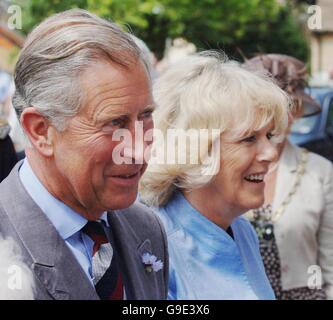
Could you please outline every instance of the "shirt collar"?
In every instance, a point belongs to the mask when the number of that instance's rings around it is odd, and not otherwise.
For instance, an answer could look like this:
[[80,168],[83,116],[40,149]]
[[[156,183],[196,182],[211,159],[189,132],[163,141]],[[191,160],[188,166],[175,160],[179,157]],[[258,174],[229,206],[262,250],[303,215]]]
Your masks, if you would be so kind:
[[[186,230],[201,241],[214,248],[218,243],[225,243],[225,242],[234,244],[234,239],[223,229],[211,221],[203,215],[196,209],[192,206],[179,190],[176,190],[172,197],[164,208],[172,220],[177,222]],[[236,224],[239,218],[235,218],[231,226],[234,236],[236,229]]]
[[107,227],[110,227],[109,222],[107,216],[107,212],[104,212],[100,218],[99,221],[104,221]]
[[[19,175],[23,185],[30,196],[45,214],[54,226],[62,238],[65,240],[69,238],[82,229],[88,221],[88,220],[62,202],[57,199],[51,194],[47,190],[34,173],[27,159],[25,159],[19,171]],[[105,211],[99,220],[104,220],[108,226],[107,214]]]

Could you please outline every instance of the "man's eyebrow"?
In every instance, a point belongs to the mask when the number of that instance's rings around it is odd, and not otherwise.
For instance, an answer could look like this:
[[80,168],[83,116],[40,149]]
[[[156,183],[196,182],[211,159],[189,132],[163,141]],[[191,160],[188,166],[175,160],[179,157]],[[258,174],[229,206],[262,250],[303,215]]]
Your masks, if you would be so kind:
[[[96,120],[97,122],[101,122],[111,120],[117,118],[124,118],[122,119],[130,118],[130,114],[127,114],[122,111],[124,110],[114,110],[107,113],[100,115],[102,114],[100,114],[96,116]],[[156,108],[156,105],[154,104],[148,104],[139,114],[149,111],[153,112]]]
[[117,118],[122,118],[128,116],[123,111],[119,110],[120,111],[114,111],[114,110],[111,112],[99,114],[96,116],[96,120],[99,121],[107,120]]
[[155,111],[156,107],[156,104],[150,104],[145,107],[143,112],[152,111],[152,112]]

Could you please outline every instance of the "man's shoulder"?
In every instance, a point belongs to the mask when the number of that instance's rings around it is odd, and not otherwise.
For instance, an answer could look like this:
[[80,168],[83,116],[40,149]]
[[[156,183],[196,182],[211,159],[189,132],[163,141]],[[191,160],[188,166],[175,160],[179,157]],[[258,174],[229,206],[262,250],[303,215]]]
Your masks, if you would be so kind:
[[123,209],[115,210],[115,212],[124,212],[130,214],[138,214],[138,212],[142,212],[143,214],[147,214],[149,215],[154,214],[152,209],[143,203],[138,200],[136,200],[130,207]]
[[119,219],[123,219],[132,223],[137,223],[151,226],[153,224],[159,223],[159,219],[158,218],[152,209],[138,201],[137,201],[128,208],[119,210],[115,210],[114,212],[117,216]]
[[144,230],[149,233],[149,231],[152,232],[162,229],[162,225],[160,220],[151,208],[150,208],[138,201],[137,201],[128,208],[119,210],[115,210],[111,215],[115,215],[118,220],[123,223],[129,224],[137,230],[139,229]]

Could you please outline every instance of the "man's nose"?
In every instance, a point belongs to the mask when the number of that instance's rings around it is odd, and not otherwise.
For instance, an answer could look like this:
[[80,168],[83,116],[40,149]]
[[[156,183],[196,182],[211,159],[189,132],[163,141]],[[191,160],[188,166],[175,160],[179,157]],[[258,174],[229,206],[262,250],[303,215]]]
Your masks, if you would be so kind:
[[132,163],[139,164],[145,164],[149,159],[149,153],[146,149],[150,146],[151,142],[147,141],[144,140],[144,137],[139,134],[140,135],[132,135],[132,143],[128,145],[124,148],[124,157],[129,158],[131,158],[132,162]]
[[278,151],[276,145],[275,146],[272,142],[265,138],[264,141],[261,142],[258,147],[258,153],[257,157],[258,161],[260,161],[273,162],[278,160]]

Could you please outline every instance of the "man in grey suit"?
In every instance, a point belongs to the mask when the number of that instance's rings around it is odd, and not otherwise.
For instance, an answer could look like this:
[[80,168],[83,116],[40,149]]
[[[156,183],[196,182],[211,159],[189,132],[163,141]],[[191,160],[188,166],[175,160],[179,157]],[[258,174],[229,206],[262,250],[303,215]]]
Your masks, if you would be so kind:
[[[18,164],[0,186],[0,232],[3,236],[14,239],[19,246],[25,262],[33,271],[36,289],[35,299],[109,299],[165,299],[167,290],[168,268],[167,244],[164,231],[159,221],[150,209],[135,202],[140,178],[147,166],[146,157],[150,142],[142,138],[153,126],[152,114],[153,108],[150,80],[147,64],[131,37],[117,26],[83,10],[75,9],[52,16],[36,27],[28,37],[19,57],[15,71],[16,90],[12,101],[31,146],[26,149],[26,159]],[[99,235],[108,242],[98,242],[87,230],[87,226],[95,224],[102,230]],[[103,282],[104,292],[102,297],[97,288],[107,273],[110,281]],[[114,292],[104,291],[113,283]],[[136,130],[139,126],[143,130],[140,135]]]

